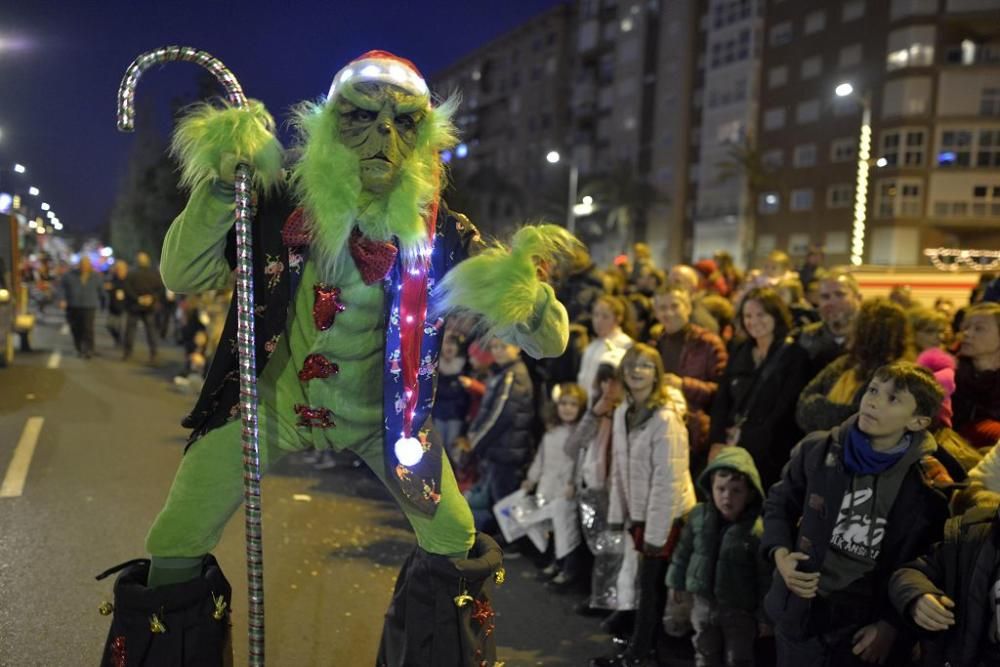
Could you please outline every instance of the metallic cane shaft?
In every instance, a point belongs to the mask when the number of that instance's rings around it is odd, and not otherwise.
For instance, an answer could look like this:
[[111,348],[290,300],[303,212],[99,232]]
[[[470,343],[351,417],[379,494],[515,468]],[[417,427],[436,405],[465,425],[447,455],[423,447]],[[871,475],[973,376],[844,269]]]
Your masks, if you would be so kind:
[[[264,606],[260,471],[253,295],[254,291],[251,230],[252,216],[252,172],[246,164],[237,166],[235,183],[237,252],[237,303],[238,319],[237,332],[240,384],[239,405],[242,421],[245,523],[248,583],[248,640],[249,666],[264,667]],[[169,46],[140,54],[128,68],[119,87],[117,118],[119,131],[131,132],[134,128],[135,110],[135,91],[142,74],[152,66],[172,61],[187,61],[200,65],[211,72],[225,89],[228,100],[234,107],[245,107],[247,100],[237,79],[220,61],[209,54],[191,47]]]

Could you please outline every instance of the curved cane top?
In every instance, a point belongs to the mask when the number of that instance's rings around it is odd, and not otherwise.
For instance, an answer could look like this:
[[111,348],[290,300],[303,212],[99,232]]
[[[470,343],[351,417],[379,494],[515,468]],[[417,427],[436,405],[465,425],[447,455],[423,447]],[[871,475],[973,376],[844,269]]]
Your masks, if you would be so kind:
[[117,125],[119,130],[125,132],[133,132],[135,115],[134,104],[136,87],[141,76],[151,66],[171,61],[185,61],[195,63],[210,71],[224,88],[229,102],[237,108],[245,106],[247,101],[242,89],[234,74],[220,61],[207,52],[185,46],[167,46],[142,53],[128,67],[119,87],[117,111]]

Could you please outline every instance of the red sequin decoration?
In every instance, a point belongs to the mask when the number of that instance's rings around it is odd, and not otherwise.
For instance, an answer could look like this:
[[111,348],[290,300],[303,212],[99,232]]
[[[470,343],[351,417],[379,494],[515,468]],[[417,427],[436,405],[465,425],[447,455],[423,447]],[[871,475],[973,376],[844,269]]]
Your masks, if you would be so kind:
[[339,288],[329,286],[323,283],[317,283],[314,287],[314,293],[315,299],[313,309],[313,318],[317,329],[324,331],[330,328],[334,323],[337,314],[344,311],[345,307],[339,300],[341,292]]
[[320,354],[310,354],[305,358],[302,369],[298,373],[299,381],[306,382],[312,379],[324,379],[339,372],[339,366],[335,363],[331,362]]
[[474,599],[474,610],[471,616],[485,631],[485,636],[488,637],[492,634],[495,628],[495,613],[489,600],[482,601],[478,599]]
[[118,636],[113,639],[111,647],[112,651],[111,660],[114,667],[126,667],[127,660],[126,645],[126,640],[124,636]]
[[349,251],[365,284],[370,285],[385,278],[395,262],[398,251],[395,245],[389,242],[376,241],[366,237],[355,227],[349,239]]
[[288,217],[282,228],[282,239],[285,246],[295,247],[308,245],[311,241],[310,234],[310,225],[302,208],[297,208]]
[[299,417],[298,426],[303,427],[328,428],[336,426],[332,418],[332,412],[326,408],[312,408],[303,404],[296,404],[294,410]]

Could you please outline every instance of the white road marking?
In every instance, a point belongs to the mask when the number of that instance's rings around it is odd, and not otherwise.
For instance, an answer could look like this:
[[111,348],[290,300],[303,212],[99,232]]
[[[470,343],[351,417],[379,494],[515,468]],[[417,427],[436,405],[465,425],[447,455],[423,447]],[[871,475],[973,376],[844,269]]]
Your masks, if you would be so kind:
[[14,452],[13,457],[9,465],[0,490],[0,498],[17,497],[22,495],[31,460],[44,422],[44,417],[29,417]]
[[70,333],[70,328],[68,324],[69,323],[64,323],[61,327],[59,331],[60,335],[69,335]]
[[61,360],[61,350],[54,350],[51,354],[47,362],[47,369],[55,369],[59,367]]

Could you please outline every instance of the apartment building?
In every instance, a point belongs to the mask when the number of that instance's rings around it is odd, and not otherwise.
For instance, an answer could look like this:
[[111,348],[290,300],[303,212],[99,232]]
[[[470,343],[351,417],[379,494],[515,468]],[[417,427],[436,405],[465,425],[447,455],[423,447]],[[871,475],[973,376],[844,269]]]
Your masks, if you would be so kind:
[[569,100],[574,6],[566,4],[553,8],[459,59],[454,64],[430,77],[432,91],[441,98],[457,92],[463,99],[456,121],[464,143],[446,156],[456,188],[449,201],[486,231],[500,235],[526,219],[544,215],[561,223],[565,214],[567,175],[565,165],[549,165],[544,156],[567,145],[569,123]]
[[[763,186],[753,193],[756,206],[756,256],[779,247],[800,255],[810,243],[824,246],[829,262],[908,265],[927,262],[922,249],[939,246],[971,248],[1000,246],[1000,20],[1000,0],[819,0],[808,3],[768,0],[765,15],[757,138]],[[839,98],[834,92],[841,83],[851,83],[854,94]],[[870,114],[869,132],[861,130],[866,105]],[[862,207],[858,205],[858,184],[865,190]],[[859,146],[869,153],[867,162],[859,158]]]

